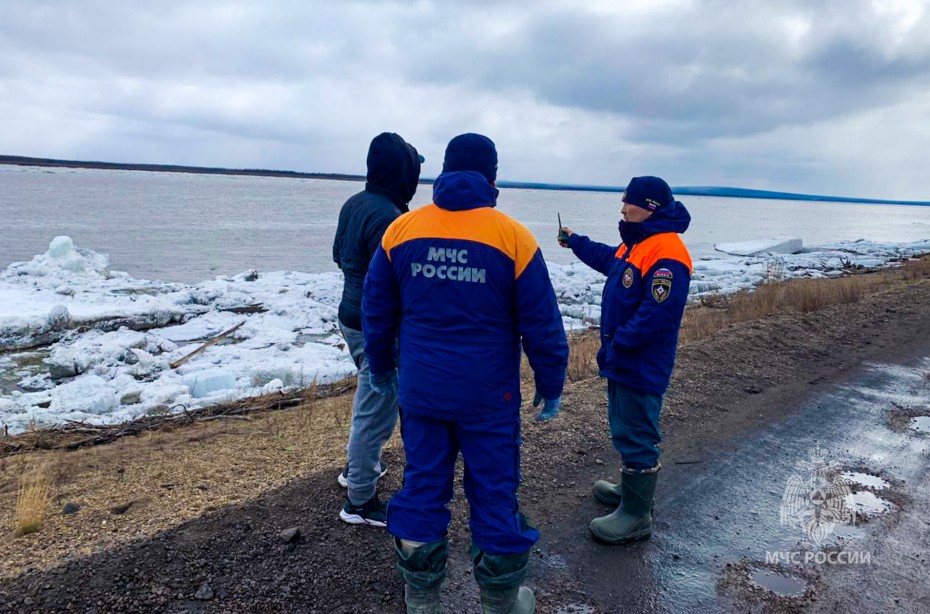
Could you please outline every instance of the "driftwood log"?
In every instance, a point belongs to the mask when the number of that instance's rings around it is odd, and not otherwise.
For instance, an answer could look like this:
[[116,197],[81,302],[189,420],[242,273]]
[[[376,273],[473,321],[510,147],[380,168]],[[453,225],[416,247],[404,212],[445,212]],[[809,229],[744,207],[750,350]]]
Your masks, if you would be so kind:
[[216,344],[236,331],[246,323],[244,321],[211,339],[192,352],[173,362],[169,365],[171,369],[176,369],[192,358],[198,355],[211,346]]

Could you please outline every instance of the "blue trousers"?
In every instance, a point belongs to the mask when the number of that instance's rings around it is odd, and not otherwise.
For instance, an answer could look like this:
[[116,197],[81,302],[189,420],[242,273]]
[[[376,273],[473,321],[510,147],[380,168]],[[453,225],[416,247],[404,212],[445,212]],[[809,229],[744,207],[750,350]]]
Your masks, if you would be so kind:
[[661,441],[661,434],[659,430],[659,418],[663,396],[639,392],[608,379],[608,415],[613,444],[620,454],[623,463],[626,468],[639,471],[653,468],[658,464],[660,453],[658,445]]
[[389,501],[387,516],[388,531],[397,538],[430,543],[445,538],[451,517],[447,504],[452,499],[455,465],[460,451],[464,461],[464,490],[470,506],[470,528],[474,545],[492,555],[520,554],[529,550],[538,541],[539,531],[528,525],[519,509],[517,492],[520,482],[520,420],[518,415],[509,415],[505,418],[475,422],[451,421],[411,414],[401,409],[401,429],[406,457],[403,489]]

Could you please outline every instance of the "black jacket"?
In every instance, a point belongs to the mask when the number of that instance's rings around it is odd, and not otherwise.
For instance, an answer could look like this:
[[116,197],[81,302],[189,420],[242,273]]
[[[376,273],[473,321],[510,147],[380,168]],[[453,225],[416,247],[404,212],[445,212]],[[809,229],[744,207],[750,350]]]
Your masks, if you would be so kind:
[[349,329],[361,330],[361,308],[362,286],[368,267],[386,229],[395,218],[408,211],[408,204],[416,192],[420,171],[420,158],[415,148],[407,143],[397,134],[381,133],[370,144],[367,161],[368,170],[365,190],[351,197],[343,206],[340,212],[333,248],[333,260],[344,273],[345,283],[338,313],[340,322]]

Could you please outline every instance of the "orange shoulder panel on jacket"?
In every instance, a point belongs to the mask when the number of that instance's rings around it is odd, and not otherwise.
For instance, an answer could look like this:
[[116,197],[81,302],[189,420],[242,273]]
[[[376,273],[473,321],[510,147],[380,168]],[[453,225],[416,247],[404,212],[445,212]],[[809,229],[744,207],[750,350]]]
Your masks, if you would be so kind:
[[644,274],[659,260],[668,259],[679,261],[689,269],[689,274],[693,272],[693,264],[689,253],[679,234],[671,232],[652,235],[634,247],[628,261],[633,264]]
[[382,246],[390,260],[392,249],[410,240],[430,238],[467,240],[485,244],[506,254],[515,263],[515,276],[519,277],[532,259],[538,247],[535,238],[527,228],[512,218],[490,207],[484,207],[463,211],[449,211],[430,204],[399,217],[387,229],[382,239]]
[[615,255],[616,258],[618,259],[622,258],[625,253],[627,248],[625,244],[621,243]]

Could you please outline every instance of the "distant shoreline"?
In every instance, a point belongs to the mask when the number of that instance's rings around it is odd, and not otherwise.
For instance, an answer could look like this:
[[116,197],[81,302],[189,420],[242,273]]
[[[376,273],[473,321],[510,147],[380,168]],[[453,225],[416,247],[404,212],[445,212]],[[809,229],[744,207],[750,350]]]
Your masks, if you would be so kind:
[[[319,179],[364,182],[366,177],[359,175],[336,173],[315,173],[282,170],[260,169],[235,169],[176,165],[65,160],[5,155],[0,155],[0,164],[22,166],[93,169],[225,175],[236,175],[287,178]],[[930,201],[917,201],[827,196],[716,186],[683,186],[672,188],[676,196],[706,196],[731,198],[872,204],[893,205],[930,206]],[[507,181],[497,181],[497,187],[504,188],[598,192],[620,193],[625,191],[625,187],[559,184]],[[422,178],[419,183],[429,185],[433,183],[432,178]]]
[[64,160],[15,156],[0,155],[0,164],[24,166],[95,169],[157,172],[169,172],[199,174],[264,176],[275,177],[323,179],[353,181],[365,181],[365,177],[357,175],[334,173],[309,173],[293,171],[260,169],[231,169],[215,167],[201,167],[177,165],[124,163]]

